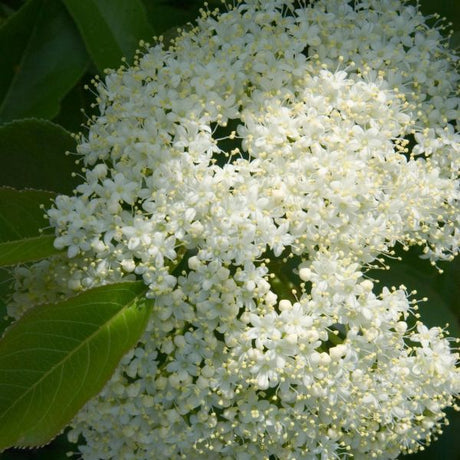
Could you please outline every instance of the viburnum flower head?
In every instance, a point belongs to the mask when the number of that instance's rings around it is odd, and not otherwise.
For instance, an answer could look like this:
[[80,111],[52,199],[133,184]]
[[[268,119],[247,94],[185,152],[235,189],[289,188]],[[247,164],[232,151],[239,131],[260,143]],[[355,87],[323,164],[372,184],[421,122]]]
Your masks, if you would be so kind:
[[415,318],[417,305],[404,287],[388,289],[367,278],[366,272],[392,255],[395,245],[419,247],[430,261],[451,260],[459,250],[459,149],[456,56],[448,50],[438,28],[429,26],[417,7],[397,0],[338,1],[246,0],[218,12],[203,11],[194,28],[181,32],[169,46],[159,40],[136,57],[135,65],[110,72],[97,84],[99,116],[95,117],[86,136],[81,136],[78,148],[86,178],[72,196],[59,196],[47,214],[56,231],[55,245],[68,253],[17,271],[14,316],[19,316],[23,305],[54,300],[97,285],[138,278],[144,280],[154,304],[151,320],[139,344],[126,356],[100,395],[88,403],[72,423],[71,441],[83,435],[85,443],[79,447],[83,459],[269,459],[392,458],[421,449],[441,432],[446,409],[460,392],[458,358],[441,328],[428,328]]

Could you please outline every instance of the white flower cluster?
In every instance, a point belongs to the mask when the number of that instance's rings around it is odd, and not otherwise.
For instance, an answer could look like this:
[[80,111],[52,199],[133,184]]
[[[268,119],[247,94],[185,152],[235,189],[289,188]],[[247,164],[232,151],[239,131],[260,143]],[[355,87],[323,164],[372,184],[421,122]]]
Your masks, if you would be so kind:
[[84,459],[278,459],[392,458],[421,449],[441,431],[445,409],[460,391],[457,358],[440,328],[429,329],[420,322],[408,327],[417,305],[403,288],[378,291],[364,273],[392,252],[395,245],[419,246],[432,262],[451,259],[458,251],[460,236],[458,175],[460,146],[455,127],[458,114],[456,59],[444,45],[439,29],[429,27],[416,7],[394,0],[341,1],[246,0],[219,14],[204,11],[195,29],[182,32],[169,48],[160,41],[138,58],[134,66],[110,72],[97,84],[100,113],[79,145],[86,179],[72,196],[59,196],[48,215],[57,232],[56,247],[68,249],[66,254],[17,271],[16,316],[20,305],[41,302],[97,285],[125,279],[143,279],[155,304],[149,326],[137,347],[125,357],[107,387],[74,419],[71,440],[82,434],[87,442],[79,448]]

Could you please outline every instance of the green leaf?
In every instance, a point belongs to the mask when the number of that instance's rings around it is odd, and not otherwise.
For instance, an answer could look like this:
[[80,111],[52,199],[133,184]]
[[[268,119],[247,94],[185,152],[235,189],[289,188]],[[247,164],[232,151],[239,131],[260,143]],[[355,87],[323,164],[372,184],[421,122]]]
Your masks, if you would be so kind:
[[88,400],[99,392],[110,377],[123,355],[136,344],[145,329],[150,311],[149,302],[144,296],[147,287],[141,282],[127,282],[95,288],[60,303],[35,307],[9,328],[0,342],[0,439],[0,451],[11,446],[24,447],[40,446],[48,442],[62,430]]
[[84,1],[78,0],[62,0],[78,26],[89,53],[100,72],[109,67],[120,67],[122,57],[131,58],[137,49],[140,39],[150,40],[153,35],[153,31],[147,20],[144,7],[140,0],[88,0]]
[[59,0],[30,0],[15,14],[10,17],[0,29],[0,55],[3,59],[0,83],[0,122],[18,118],[33,117],[52,118],[58,113],[60,101],[85,72],[88,64],[88,56],[78,31],[66,10]]
[[[39,13],[41,0],[30,0],[18,11],[9,17],[7,21],[3,23],[0,29],[0,55],[2,58],[2,70],[0,73],[0,102],[4,98],[19,66],[21,58],[25,51],[38,13]],[[14,40],[10,39],[14,36]]]
[[10,16],[14,13],[15,10],[8,5],[3,4],[5,3],[0,3],[0,25]]
[[[46,241],[38,240],[38,248],[34,247],[32,241],[41,234],[53,233],[53,229],[48,227],[49,223],[45,218],[41,205],[49,205],[56,194],[52,192],[33,190],[17,190],[7,187],[0,187],[0,249],[0,260],[6,264],[24,262],[53,254],[57,251],[52,246],[53,237],[48,237]],[[11,319],[6,318],[6,307],[14,279],[8,268],[0,268],[0,334],[10,322]],[[15,260],[11,259],[12,253],[7,261],[6,249],[17,249],[16,245],[20,247],[26,240],[30,246],[27,254],[23,246],[23,254]],[[45,248],[39,246],[43,244],[48,246],[49,251],[43,252]],[[5,245],[4,242],[13,242]],[[43,251],[37,255],[37,251]]]
[[41,208],[41,204],[49,204],[51,199],[55,197],[55,193],[51,192],[34,190],[17,190],[7,187],[0,187],[0,242],[12,241],[30,237],[39,236],[41,229],[49,225],[48,221],[45,219],[43,210]]
[[53,245],[55,236],[53,234],[47,235],[40,235],[40,230],[48,224],[39,205],[47,202],[53,197],[55,193],[31,190],[20,191],[5,187],[0,187],[0,266],[9,266],[37,260],[50,256],[59,252]]
[[9,266],[21,264],[42,259],[61,252],[53,246],[55,235],[45,235],[43,236],[33,237],[15,241],[0,243],[0,266]]
[[0,170],[0,184],[20,188],[28,187],[55,191],[69,194],[79,182],[78,178],[72,176],[72,172],[76,169],[74,157],[65,155],[66,151],[75,151],[76,142],[68,132],[58,125],[46,120],[31,119],[13,121],[0,126],[0,160],[4,166]]

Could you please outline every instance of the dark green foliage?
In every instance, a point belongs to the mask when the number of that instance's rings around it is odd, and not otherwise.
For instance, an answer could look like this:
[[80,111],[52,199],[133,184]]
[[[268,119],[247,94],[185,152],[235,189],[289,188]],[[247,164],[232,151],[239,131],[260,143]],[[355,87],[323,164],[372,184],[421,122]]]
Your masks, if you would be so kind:
[[5,22],[0,30],[0,55],[3,59],[0,86],[1,103],[0,108],[0,121],[7,121],[20,118],[30,117],[53,118],[59,111],[59,102],[82,76],[88,64],[88,57],[77,28],[59,0],[31,0]]
[[71,193],[74,187],[79,184],[79,179],[71,176],[74,171],[78,171],[75,162],[76,156],[65,155],[67,151],[75,151],[75,141],[67,131],[58,125],[46,120],[36,119],[23,119],[3,124],[0,128],[0,161],[9,167],[0,168],[0,185],[6,185],[17,188],[32,188],[64,193]]
[[140,39],[150,40],[153,30],[147,19],[144,7],[140,0],[94,0],[81,1],[77,0],[62,0],[79,29],[87,50],[99,72],[103,72],[107,68],[118,67],[123,56],[131,60],[137,48]]

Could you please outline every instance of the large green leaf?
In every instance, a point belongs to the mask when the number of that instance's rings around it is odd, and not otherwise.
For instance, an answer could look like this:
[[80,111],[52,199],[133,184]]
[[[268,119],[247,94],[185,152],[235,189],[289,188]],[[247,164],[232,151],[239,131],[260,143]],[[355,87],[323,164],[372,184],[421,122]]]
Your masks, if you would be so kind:
[[122,56],[131,59],[135,52],[141,39],[149,41],[153,35],[153,31],[146,18],[144,6],[140,0],[62,0],[75,21],[83,38],[89,53],[100,72],[109,67],[119,67]]
[[7,187],[0,187],[0,266],[9,266],[38,260],[60,252],[53,247],[54,234],[40,234],[40,230],[48,225],[40,205],[49,202],[55,193],[32,190],[19,191]]
[[65,155],[66,151],[75,151],[76,145],[74,138],[65,129],[47,120],[31,119],[13,121],[0,126],[0,160],[4,166],[0,170],[0,184],[19,188],[30,187],[65,193],[70,193],[79,182],[79,178],[71,177],[76,168],[74,157]]
[[[55,193],[35,190],[17,190],[7,187],[0,187],[0,265],[6,266],[36,260],[48,256],[57,252],[53,245],[53,232],[51,228],[46,228],[49,224],[45,218],[41,205],[49,206],[51,199],[55,197]],[[13,278],[8,268],[0,268],[0,331],[3,331],[10,320],[6,318],[6,306]],[[39,234],[47,235],[46,238],[38,238]]]
[[39,236],[41,229],[49,225],[48,221],[44,217],[44,212],[41,208],[41,204],[49,206],[51,199],[55,197],[55,193],[51,192],[36,190],[17,190],[7,187],[0,187],[0,242],[19,240],[25,238]]
[[65,8],[59,0],[30,0],[18,12],[10,17],[0,29],[0,55],[3,59],[0,83],[0,121],[5,121],[33,116],[45,118],[52,118],[58,113],[60,101],[85,72],[89,61],[85,48],[78,31]]
[[86,401],[98,393],[110,377],[123,355],[137,343],[146,326],[150,311],[149,301],[144,298],[146,287],[142,282],[127,282],[96,288],[57,304],[39,306],[31,310],[9,328],[0,342],[0,439],[0,450],[13,446],[22,447],[40,446],[48,442],[65,427]]
[[38,260],[57,254],[60,251],[54,247],[53,243],[55,238],[54,235],[44,235],[42,236],[26,238],[16,241],[12,241],[0,243],[0,266],[12,266]]

